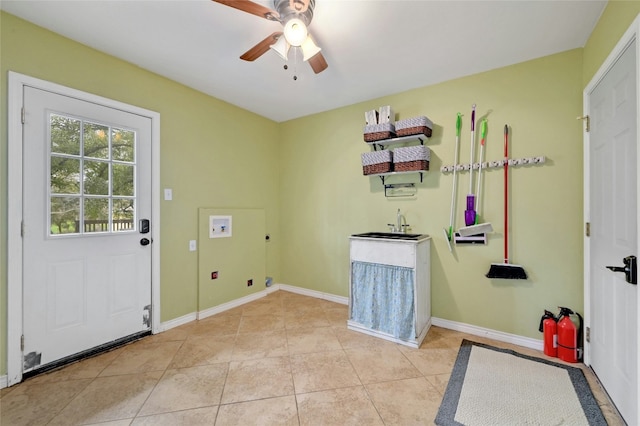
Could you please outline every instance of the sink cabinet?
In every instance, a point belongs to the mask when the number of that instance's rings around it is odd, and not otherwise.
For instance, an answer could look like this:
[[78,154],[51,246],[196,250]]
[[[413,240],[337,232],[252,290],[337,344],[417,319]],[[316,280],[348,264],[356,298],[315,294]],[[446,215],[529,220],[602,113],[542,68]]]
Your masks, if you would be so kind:
[[391,240],[351,236],[350,241],[350,283],[348,328],[357,331],[416,348],[420,346],[426,335],[431,324],[430,279],[430,249],[431,239],[427,234],[416,240]]

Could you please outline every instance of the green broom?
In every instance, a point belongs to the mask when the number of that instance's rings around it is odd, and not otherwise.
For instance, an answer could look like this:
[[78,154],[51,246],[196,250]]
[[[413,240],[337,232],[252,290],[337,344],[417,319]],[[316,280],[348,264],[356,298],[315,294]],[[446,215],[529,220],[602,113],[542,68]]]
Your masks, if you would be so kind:
[[508,253],[508,125],[505,125],[504,132],[504,216],[504,263],[492,263],[486,277],[493,279],[527,279],[527,276],[526,272],[522,266],[509,263]]

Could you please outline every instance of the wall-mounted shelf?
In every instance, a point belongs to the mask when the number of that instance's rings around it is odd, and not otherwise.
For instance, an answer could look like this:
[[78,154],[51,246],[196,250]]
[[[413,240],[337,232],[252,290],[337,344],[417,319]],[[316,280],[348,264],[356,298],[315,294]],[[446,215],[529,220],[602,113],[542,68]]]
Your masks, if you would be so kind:
[[377,141],[369,142],[365,142],[369,145],[373,145],[375,151],[380,147],[380,149],[385,149],[385,146],[394,144],[398,144],[408,142],[419,141],[421,145],[424,145],[424,141],[428,138],[424,135],[408,135],[410,136],[405,136],[387,139]]

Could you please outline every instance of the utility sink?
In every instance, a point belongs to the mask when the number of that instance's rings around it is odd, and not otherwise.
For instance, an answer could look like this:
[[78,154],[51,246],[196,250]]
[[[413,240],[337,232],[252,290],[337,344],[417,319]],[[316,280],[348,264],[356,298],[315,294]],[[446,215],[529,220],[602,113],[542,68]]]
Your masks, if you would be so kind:
[[354,234],[353,233],[352,237],[370,238],[379,239],[404,240],[418,241],[429,236],[426,234],[413,234],[401,233],[379,232],[366,232],[368,233]]

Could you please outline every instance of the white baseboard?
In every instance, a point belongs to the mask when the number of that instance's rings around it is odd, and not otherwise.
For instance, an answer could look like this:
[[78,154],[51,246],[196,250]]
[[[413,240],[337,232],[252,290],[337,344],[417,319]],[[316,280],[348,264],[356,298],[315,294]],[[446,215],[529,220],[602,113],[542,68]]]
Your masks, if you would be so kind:
[[[158,332],[162,332],[188,323],[193,321],[197,319],[197,314],[198,313],[195,312],[161,323]],[[154,335],[156,332],[154,330]]]
[[220,305],[197,312],[197,319],[203,319],[216,314],[235,308],[242,305],[259,299],[264,297],[268,294],[267,289],[254,293],[232,301],[224,303]]
[[432,317],[432,325],[444,328],[462,332],[477,336],[484,337],[499,341],[513,344],[541,351],[543,350],[543,341],[540,340],[494,330],[463,323]]
[[281,290],[312,297],[327,300],[332,302],[341,304],[348,305],[349,301],[348,297],[340,296],[308,289],[303,288],[289,285],[285,284],[277,284]]
[[2,376],[0,376],[0,389],[2,389],[8,387],[8,379],[6,375]]

